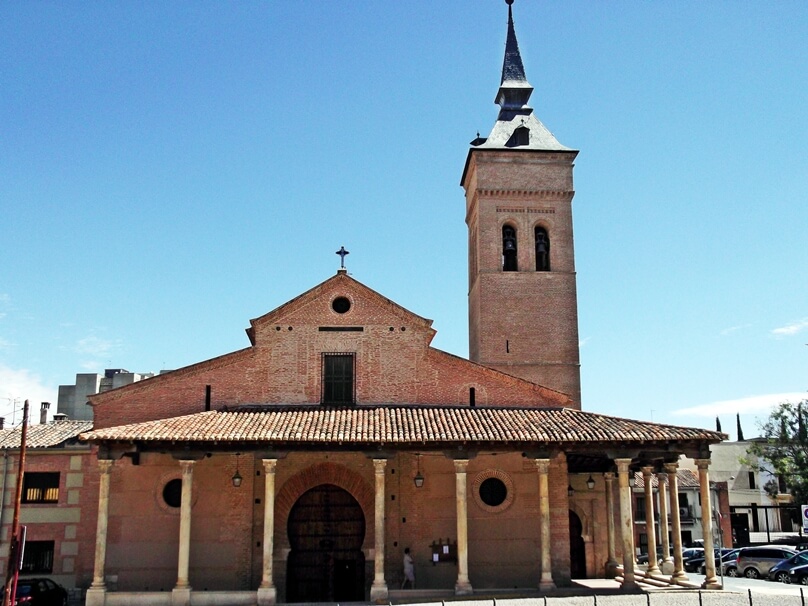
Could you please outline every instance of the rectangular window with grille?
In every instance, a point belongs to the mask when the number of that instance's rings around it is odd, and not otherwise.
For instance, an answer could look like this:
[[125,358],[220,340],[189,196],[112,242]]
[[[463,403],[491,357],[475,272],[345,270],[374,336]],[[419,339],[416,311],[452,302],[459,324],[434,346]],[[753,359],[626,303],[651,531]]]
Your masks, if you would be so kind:
[[23,478],[23,482],[22,503],[57,503],[59,498],[59,484],[60,476],[59,472],[25,472]]
[[355,400],[355,353],[323,353],[322,398],[322,404],[353,404]]
[[22,573],[27,574],[52,573],[53,569],[54,551],[54,541],[26,541],[24,546],[23,559],[21,570]]
[[635,502],[636,506],[635,511],[635,521],[646,521],[646,501],[644,496],[637,496]]

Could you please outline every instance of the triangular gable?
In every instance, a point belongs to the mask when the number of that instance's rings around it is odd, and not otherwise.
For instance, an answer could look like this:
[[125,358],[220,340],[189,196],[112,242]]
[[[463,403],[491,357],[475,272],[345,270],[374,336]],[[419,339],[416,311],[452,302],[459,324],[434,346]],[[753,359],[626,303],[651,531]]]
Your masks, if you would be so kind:
[[[337,274],[269,312],[250,321],[251,326],[246,331],[252,344],[256,344],[257,336],[263,329],[274,326],[299,323],[309,324],[313,323],[338,325],[385,324],[382,320],[385,315],[396,326],[403,324],[422,329],[430,335],[429,342],[436,331],[431,329],[432,321],[412,312],[348,275],[345,270],[339,270]],[[332,312],[328,306],[333,298],[346,297],[359,308],[343,316]],[[319,308],[313,311],[309,308],[316,304]]]

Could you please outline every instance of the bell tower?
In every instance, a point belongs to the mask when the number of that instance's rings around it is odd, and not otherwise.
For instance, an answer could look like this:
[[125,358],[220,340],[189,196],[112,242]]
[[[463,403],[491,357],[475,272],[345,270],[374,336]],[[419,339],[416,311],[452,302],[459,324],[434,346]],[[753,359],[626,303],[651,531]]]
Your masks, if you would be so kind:
[[576,284],[572,225],[573,163],[578,152],[562,145],[538,119],[528,104],[533,88],[527,81],[514,29],[511,0],[506,0],[508,7],[508,27],[501,82],[495,101],[500,107],[498,118],[489,136],[472,140],[461,181],[466,193],[466,221],[468,228],[470,357],[473,361],[565,393],[580,409],[580,382]]

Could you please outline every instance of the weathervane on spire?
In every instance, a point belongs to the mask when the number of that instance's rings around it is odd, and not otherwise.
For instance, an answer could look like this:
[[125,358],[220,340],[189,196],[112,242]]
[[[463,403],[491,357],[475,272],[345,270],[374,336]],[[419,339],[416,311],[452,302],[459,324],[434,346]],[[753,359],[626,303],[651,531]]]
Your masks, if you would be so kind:
[[341,269],[345,268],[344,264],[344,260],[345,256],[349,254],[349,251],[345,250],[344,246],[341,246],[340,250],[336,251],[337,252],[335,253],[341,257]]

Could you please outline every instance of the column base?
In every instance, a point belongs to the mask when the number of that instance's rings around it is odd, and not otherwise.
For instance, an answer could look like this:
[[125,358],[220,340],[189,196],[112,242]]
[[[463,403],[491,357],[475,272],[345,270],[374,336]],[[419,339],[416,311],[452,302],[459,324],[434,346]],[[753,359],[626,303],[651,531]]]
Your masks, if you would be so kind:
[[171,598],[171,602],[172,606],[190,606],[191,600],[191,587],[189,586],[177,588],[176,586],[172,591]]
[[542,578],[539,585],[539,590],[543,592],[551,591],[556,589],[556,585],[550,576],[550,579]]
[[466,595],[473,595],[473,589],[471,583],[467,581],[462,582],[458,581],[455,586],[455,595],[461,596]]
[[627,591],[633,591],[638,589],[638,585],[633,578],[629,579],[624,578],[620,585],[620,590]]
[[662,573],[666,575],[673,575],[674,569],[674,564],[672,559],[667,559],[662,561],[661,569]]
[[707,578],[701,586],[702,589],[720,590],[723,589],[723,586],[717,577],[712,578],[708,579]]
[[378,583],[374,582],[371,586],[370,591],[370,601],[378,603],[387,603],[389,600],[389,594],[388,587],[386,583]]
[[91,587],[86,591],[86,600],[85,602],[86,606],[104,606],[107,592],[105,586],[97,587]]
[[655,566],[649,566],[646,571],[647,576],[648,575],[660,575],[661,571],[658,565],[653,565]]
[[257,606],[273,606],[277,601],[277,591],[275,587],[259,587],[257,591]]
[[605,578],[610,579],[614,579],[617,575],[617,571],[619,564],[615,561],[607,561],[605,565]]

